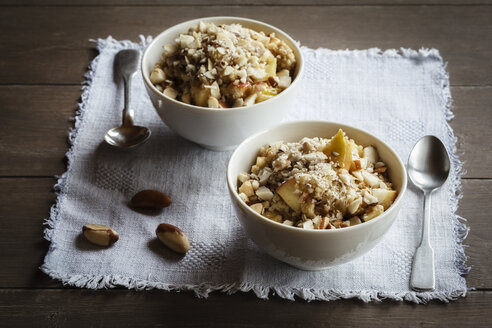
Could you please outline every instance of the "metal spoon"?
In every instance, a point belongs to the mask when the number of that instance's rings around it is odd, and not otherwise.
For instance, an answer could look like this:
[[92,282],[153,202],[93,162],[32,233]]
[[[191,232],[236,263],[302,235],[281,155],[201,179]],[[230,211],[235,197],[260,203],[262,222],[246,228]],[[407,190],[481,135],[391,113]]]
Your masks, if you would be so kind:
[[424,192],[424,215],[421,242],[415,253],[413,263],[410,283],[410,287],[417,291],[431,291],[435,289],[435,278],[434,251],[430,244],[430,210],[431,206],[430,197],[432,192],[442,186],[447,179],[450,169],[450,163],[448,154],[444,145],[436,136],[425,136],[418,141],[411,152],[408,162],[408,174],[413,184]]
[[138,68],[139,58],[140,54],[138,50],[133,50],[129,49],[120,51],[116,56],[117,66],[118,70],[123,78],[124,82],[124,104],[122,125],[120,127],[116,127],[107,131],[104,138],[108,144],[115,147],[127,149],[139,146],[140,145],[147,141],[151,134],[151,132],[148,128],[134,125],[133,121],[134,113],[133,109],[130,108],[131,96],[131,81]]

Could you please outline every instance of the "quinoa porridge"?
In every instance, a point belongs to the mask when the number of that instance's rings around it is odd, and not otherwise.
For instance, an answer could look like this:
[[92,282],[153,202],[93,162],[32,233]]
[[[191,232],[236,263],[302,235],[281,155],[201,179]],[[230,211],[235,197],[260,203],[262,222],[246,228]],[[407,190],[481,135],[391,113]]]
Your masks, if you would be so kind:
[[150,76],[150,81],[166,96],[186,103],[209,108],[222,108],[247,106],[270,99],[286,89],[291,83],[296,65],[296,59],[292,49],[284,42],[276,37],[274,33],[267,34],[242,27],[240,24],[218,25],[211,23],[199,22],[197,26],[178,36],[174,43],[163,46],[163,52],[161,62],[157,63]]
[[380,160],[376,149],[372,146],[365,147],[358,145],[340,130],[331,138],[304,138],[298,142],[285,143],[281,141],[264,146],[259,150],[256,162],[248,173],[244,172],[238,175],[238,189],[240,198],[254,210],[264,216],[277,222],[306,229],[335,229],[356,225],[371,220],[384,212],[393,202],[397,194],[387,176],[385,163]]

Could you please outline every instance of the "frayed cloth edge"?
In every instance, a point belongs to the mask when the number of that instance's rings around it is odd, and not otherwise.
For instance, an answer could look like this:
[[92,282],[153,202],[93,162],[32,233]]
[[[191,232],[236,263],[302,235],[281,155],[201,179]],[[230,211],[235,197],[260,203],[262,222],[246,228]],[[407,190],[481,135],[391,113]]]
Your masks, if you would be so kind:
[[157,289],[169,291],[191,291],[199,298],[207,298],[211,292],[219,291],[229,294],[233,294],[239,291],[244,292],[248,292],[252,291],[258,298],[267,300],[271,296],[278,296],[284,299],[294,301],[298,298],[308,302],[313,301],[331,301],[341,299],[349,299],[353,298],[358,299],[364,302],[378,301],[379,302],[388,299],[396,301],[406,301],[418,304],[425,304],[432,300],[439,300],[446,303],[464,296],[466,290],[447,292],[427,292],[423,293],[407,291],[398,293],[385,293],[374,290],[347,291],[325,290],[305,288],[280,287],[278,286],[269,287],[251,283],[234,283],[216,284],[204,283],[195,285],[191,284],[169,284],[125,277],[118,275],[63,275],[51,270],[46,265],[42,265],[41,270],[52,278],[60,280],[63,284],[81,288],[96,289],[107,289],[121,287],[139,291]]

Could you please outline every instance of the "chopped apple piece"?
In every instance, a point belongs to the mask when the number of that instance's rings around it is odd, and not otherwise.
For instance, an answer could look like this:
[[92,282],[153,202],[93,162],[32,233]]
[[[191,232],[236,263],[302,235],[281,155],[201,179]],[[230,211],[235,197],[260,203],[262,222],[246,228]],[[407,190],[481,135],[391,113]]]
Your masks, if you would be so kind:
[[378,154],[376,149],[372,146],[367,146],[369,147],[365,147],[363,151],[363,156],[365,159],[366,157],[368,161],[374,164],[378,162]]
[[274,56],[272,56],[267,59],[267,63],[265,69],[267,76],[276,76],[277,60]]
[[260,169],[256,164],[254,165],[252,165],[251,169],[251,173],[258,175],[257,174],[259,173]]
[[241,199],[242,200],[246,203],[249,202],[249,199],[247,195],[241,192],[239,195],[239,196]]
[[261,102],[272,98],[278,94],[278,89],[270,86],[268,84],[264,83],[263,82],[259,89],[258,94],[258,98],[257,96],[256,102]]
[[248,180],[249,180],[249,176],[248,173],[244,172],[240,172],[238,175],[238,180],[242,183],[243,183]]
[[256,191],[256,195],[262,200],[268,201],[272,199],[274,195],[273,194],[271,190],[270,192],[270,189],[264,186],[260,186]]
[[372,187],[375,186],[379,184],[381,180],[376,176],[366,171],[362,171],[362,173],[365,183]]
[[152,72],[150,76],[150,80],[153,84],[157,84],[165,81],[166,77],[164,71],[160,68],[156,67]]
[[384,208],[383,206],[378,204],[378,205],[373,206],[371,210],[365,214],[363,215],[362,219],[365,223],[366,222],[378,216],[384,212]]
[[255,191],[260,187],[259,182],[256,180],[250,180],[252,186]]
[[192,96],[194,104],[198,106],[207,107],[208,107],[208,100],[211,94],[210,93],[210,89],[204,88],[205,87],[192,86],[191,91]]
[[372,190],[372,195],[376,197],[378,201],[379,204],[383,206],[385,210],[392,204],[396,196],[396,192],[395,190],[391,190],[379,188],[377,188]]
[[250,207],[255,211],[261,215],[263,210],[263,205],[260,203],[255,203],[257,204],[252,204]]
[[262,156],[258,156],[256,160],[256,164],[260,169],[264,167],[268,164],[267,158]]
[[344,136],[343,132],[340,128],[337,133],[326,146],[323,152],[328,157],[335,162],[338,162],[340,167],[348,170],[352,165],[352,143]]
[[247,180],[249,181],[245,181],[239,188],[239,192],[242,193],[243,193],[248,197],[254,196],[255,192],[252,185],[251,180]]
[[276,212],[274,212],[268,211],[264,213],[264,217],[265,216],[270,219],[276,222],[281,223],[282,223],[282,215]]
[[297,184],[295,179],[291,179],[286,181],[278,187],[277,192],[282,198],[289,207],[296,212],[300,212],[301,208],[301,204],[300,195],[296,192],[297,188]]
[[278,87],[284,89],[288,87],[291,84],[292,80],[290,76],[279,76],[279,78]]
[[351,226],[352,226],[362,223],[362,222],[358,216],[356,216],[352,217],[349,221]]

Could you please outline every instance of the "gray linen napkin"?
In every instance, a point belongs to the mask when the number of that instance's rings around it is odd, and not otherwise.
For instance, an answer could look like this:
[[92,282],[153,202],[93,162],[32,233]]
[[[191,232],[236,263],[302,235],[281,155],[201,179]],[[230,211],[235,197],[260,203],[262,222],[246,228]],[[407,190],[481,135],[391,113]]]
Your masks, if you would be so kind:
[[[57,183],[58,196],[57,203],[52,209],[44,236],[52,242],[41,269],[52,277],[73,286],[97,289],[121,286],[137,289],[193,290],[198,296],[205,297],[212,291],[254,291],[259,298],[266,298],[273,293],[288,299],[323,300],[356,297],[366,301],[388,298],[422,303],[432,299],[447,301],[465,295],[467,288],[463,275],[467,270],[462,242],[468,230],[455,213],[458,204],[462,166],[455,153],[455,137],[447,122],[452,116],[448,76],[438,51],[423,49],[419,51],[405,49],[381,51],[377,49],[347,51],[302,48],[306,61],[305,77],[298,98],[286,120],[309,119],[329,120],[353,125],[367,130],[389,143],[405,161],[414,143],[423,135],[432,134],[441,138],[452,155],[452,171],[446,186],[433,195],[431,239],[435,249],[437,282],[435,291],[418,293],[409,289],[409,277],[413,253],[419,241],[422,210],[422,196],[411,186],[397,220],[382,242],[368,254],[352,262],[323,271],[308,272],[295,269],[264,254],[250,241],[234,216],[226,187],[225,171],[230,152],[214,152],[206,150],[177,136],[161,122],[147,96],[140,75],[134,80],[134,107],[138,124],[150,127],[153,133],[149,143],[130,153],[112,150],[102,142],[105,131],[119,124],[123,95],[122,83],[113,76],[114,55],[123,48],[143,48],[148,39],[136,44],[128,41],[118,42],[110,37],[96,41],[100,54],[93,62],[88,73],[74,130],[69,134],[73,145],[68,153],[69,167]],[[161,190],[172,196],[173,204],[158,215],[148,215],[129,209],[127,202],[135,192],[149,188]],[[166,249],[155,238],[155,227],[163,221],[182,227],[192,241],[190,251],[184,258]],[[89,244],[81,234],[81,226],[91,223],[107,224],[120,233],[120,240],[112,247],[104,249]]]

